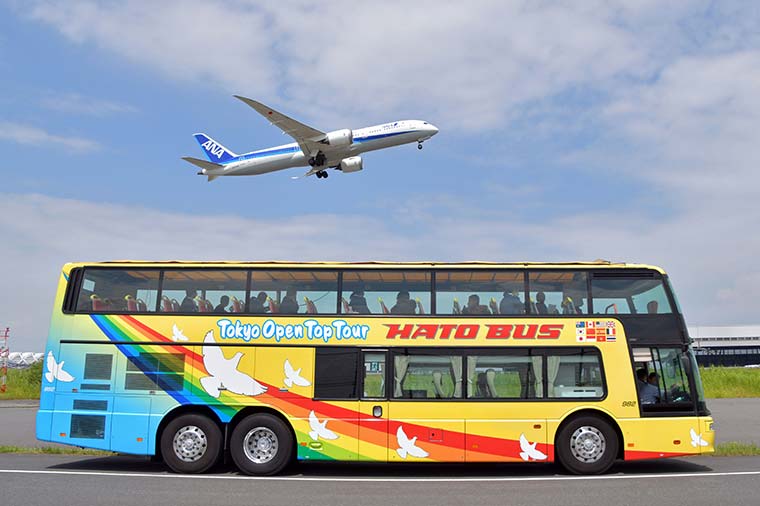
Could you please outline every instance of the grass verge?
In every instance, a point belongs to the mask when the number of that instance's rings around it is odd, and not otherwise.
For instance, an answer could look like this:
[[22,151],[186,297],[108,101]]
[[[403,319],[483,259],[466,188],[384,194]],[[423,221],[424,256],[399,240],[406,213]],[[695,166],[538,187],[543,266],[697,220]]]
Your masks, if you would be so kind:
[[722,367],[710,367],[708,368],[700,368],[700,372],[705,392],[706,398],[735,398],[760,397],[760,368]]
[[760,456],[760,447],[754,443],[732,442],[717,444],[714,455],[717,456]]
[[59,447],[25,447],[0,445],[0,453],[40,454],[78,455],[105,456],[116,455],[112,452],[90,449]]
[[6,388],[6,393],[0,393],[0,399],[16,400],[21,399],[39,399],[41,384],[43,362],[39,362],[26,369],[8,369]]

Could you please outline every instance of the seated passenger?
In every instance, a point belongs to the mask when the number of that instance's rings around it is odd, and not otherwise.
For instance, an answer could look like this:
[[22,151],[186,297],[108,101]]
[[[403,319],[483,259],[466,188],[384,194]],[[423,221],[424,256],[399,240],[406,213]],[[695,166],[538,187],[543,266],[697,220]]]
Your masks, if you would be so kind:
[[298,292],[293,288],[287,288],[285,296],[280,303],[278,312],[282,314],[294,314],[298,313],[299,309],[299,305],[296,298]]
[[640,398],[642,393],[643,388],[647,385],[647,373],[645,368],[641,368],[636,370],[636,379],[637,377],[636,383],[637,391]]
[[227,306],[229,305],[230,299],[227,295],[223,295],[220,299],[220,303],[214,308],[214,312],[217,313],[226,313],[227,311]]
[[186,289],[186,296],[181,303],[179,308],[180,312],[197,312],[198,310],[195,300],[194,300],[197,296],[196,290],[190,289]]
[[509,315],[524,314],[524,305],[514,291],[507,290],[503,292],[503,298],[499,306],[499,313],[503,315]]
[[650,314],[657,314],[658,312],[658,302],[654,300],[653,300],[647,303],[647,313]]
[[410,295],[408,291],[402,291],[397,294],[397,300],[395,305],[391,308],[390,313],[395,314],[411,315],[416,314],[417,307],[416,302],[411,300]]
[[476,387],[476,397],[481,398],[487,398],[491,397],[487,381],[487,377],[485,372],[481,372],[477,374]]
[[362,314],[369,314],[371,313],[368,306],[363,290],[355,290],[351,295],[348,303],[352,312]]
[[471,294],[468,299],[467,306],[462,310],[462,314],[469,315],[489,315],[491,314],[487,306],[480,304],[480,300],[478,294]]
[[651,372],[648,377],[646,385],[643,386],[641,392],[641,405],[660,403],[660,392],[658,384],[659,377],[656,372]]
[[548,309],[545,303],[546,297],[545,292],[537,292],[536,297],[536,301],[535,306],[537,314],[548,314]]
[[249,311],[254,314],[263,314],[269,311],[269,306],[267,303],[268,296],[266,292],[260,291],[257,296],[250,299],[250,306]]

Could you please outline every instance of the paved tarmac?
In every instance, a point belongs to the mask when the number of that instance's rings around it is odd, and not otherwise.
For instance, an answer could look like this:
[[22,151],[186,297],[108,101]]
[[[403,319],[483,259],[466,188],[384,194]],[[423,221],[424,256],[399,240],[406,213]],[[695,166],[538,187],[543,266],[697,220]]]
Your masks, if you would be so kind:
[[286,475],[273,478],[250,478],[222,468],[211,474],[198,476],[168,474],[163,466],[135,457],[98,457],[0,454],[0,475],[3,505],[48,506],[52,504],[107,504],[115,506],[204,505],[333,505],[369,506],[408,505],[474,505],[478,506],[536,504],[544,506],[635,505],[665,505],[714,506],[718,504],[741,506],[757,506],[760,487],[760,457],[727,458],[703,457],[620,463],[607,476],[579,477],[560,474],[560,469],[553,464],[443,465],[419,465],[305,464],[296,466]]
[[[717,442],[738,441],[760,445],[760,430],[758,430],[758,420],[760,420],[760,398],[749,398],[745,399],[714,399],[708,400],[708,406],[711,410],[716,421]],[[36,440],[34,427],[37,405],[37,401],[0,401],[0,445],[27,446],[59,446],[53,444]]]

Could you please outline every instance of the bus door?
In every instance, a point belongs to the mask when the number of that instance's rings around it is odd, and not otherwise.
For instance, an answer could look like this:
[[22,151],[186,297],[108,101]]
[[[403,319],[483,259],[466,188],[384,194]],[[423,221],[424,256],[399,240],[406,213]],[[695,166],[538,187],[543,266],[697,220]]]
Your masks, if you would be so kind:
[[393,382],[388,412],[388,460],[394,462],[421,461],[464,462],[464,436],[466,407],[463,403],[463,357],[461,352],[454,350],[437,350],[416,348],[394,350],[392,356],[392,374]]
[[111,417],[113,407],[115,347],[108,344],[86,344],[62,343],[57,353],[50,349],[46,357],[42,381],[44,388],[54,388],[55,396],[51,430],[51,440],[67,444],[84,446],[92,448],[110,449]]
[[388,350],[363,350],[360,366],[361,383],[360,381],[361,395],[359,405],[359,436],[358,459],[364,461],[386,461],[388,449],[388,387],[389,383],[388,354]]

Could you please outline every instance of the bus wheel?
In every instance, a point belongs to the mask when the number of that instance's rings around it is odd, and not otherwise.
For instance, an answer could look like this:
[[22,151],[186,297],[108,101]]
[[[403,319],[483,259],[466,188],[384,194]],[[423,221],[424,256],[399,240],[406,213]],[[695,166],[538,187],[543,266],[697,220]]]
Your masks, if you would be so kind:
[[220,429],[212,420],[205,416],[197,414],[187,414],[178,417],[170,422],[165,428],[161,437],[161,450],[164,461],[171,470],[178,473],[196,474],[205,472],[217,462],[222,448],[222,437]]
[[559,431],[556,441],[556,452],[558,459],[565,469],[574,474],[600,474],[608,470],[615,461],[618,451],[618,439],[614,429],[604,419],[594,416],[583,416],[572,420]]
[[279,473],[290,463],[293,452],[293,439],[289,427],[280,419],[272,415],[264,413],[249,415],[237,425],[232,434],[230,441],[230,451],[233,460],[241,472],[251,475],[273,475]]

